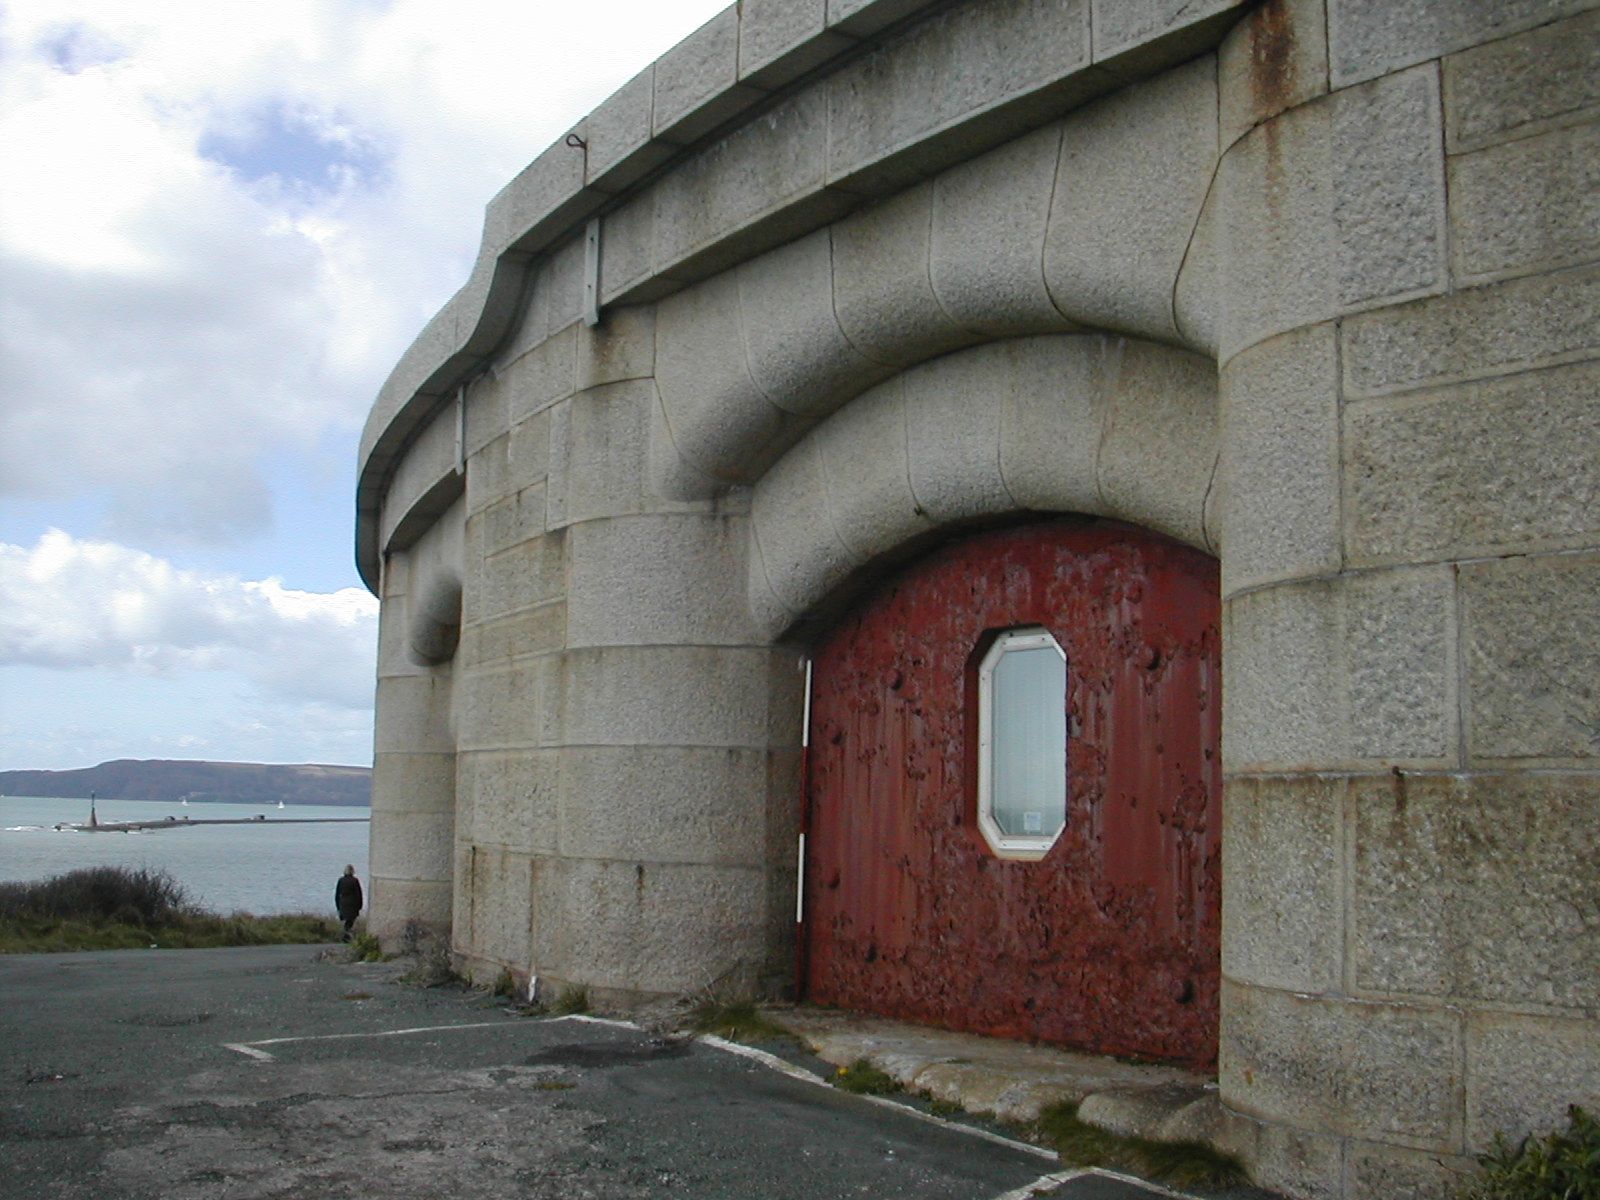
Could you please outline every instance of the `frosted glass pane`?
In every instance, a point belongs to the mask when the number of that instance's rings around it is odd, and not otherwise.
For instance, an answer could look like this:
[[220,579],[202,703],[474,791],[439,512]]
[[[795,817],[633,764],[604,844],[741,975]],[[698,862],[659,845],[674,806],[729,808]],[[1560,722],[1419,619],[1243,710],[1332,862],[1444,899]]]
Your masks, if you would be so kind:
[[1053,837],[1064,825],[1066,784],[1065,662],[1054,648],[1041,647],[1004,653],[994,667],[991,696],[991,817],[1004,835]]

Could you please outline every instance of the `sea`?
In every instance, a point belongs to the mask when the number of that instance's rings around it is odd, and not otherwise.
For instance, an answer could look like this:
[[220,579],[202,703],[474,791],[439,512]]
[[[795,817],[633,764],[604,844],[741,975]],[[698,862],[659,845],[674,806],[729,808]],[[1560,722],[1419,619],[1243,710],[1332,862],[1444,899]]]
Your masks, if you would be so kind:
[[[349,863],[366,886],[370,809],[365,807],[190,803],[97,799],[95,807],[100,823],[175,819],[170,828],[131,832],[84,833],[54,828],[59,823],[89,821],[89,799],[0,797],[0,881],[37,881],[81,867],[107,865],[156,868],[166,870],[198,905],[217,913],[249,912],[258,915],[304,912],[332,915],[334,883]],[[237,825],[183,825],[183,819],[255,818],[258,814],[266,819]],[[287,824],[286,818],[336,818],[360,818],[350,823]]]

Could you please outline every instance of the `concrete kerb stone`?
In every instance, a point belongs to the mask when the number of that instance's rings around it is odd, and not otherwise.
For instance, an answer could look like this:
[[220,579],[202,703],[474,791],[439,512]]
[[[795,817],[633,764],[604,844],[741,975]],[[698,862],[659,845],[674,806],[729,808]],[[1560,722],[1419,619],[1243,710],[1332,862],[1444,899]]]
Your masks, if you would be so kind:
[[[1163,1128],[1177,1129],[1173,1118],[1215,1088],[1207,1078],[1176,1068],[1126,1062],[1046,1047],[941,1030],[843,1011],[784,1006],[765,1009],[770,1018],[805,1042],[819,1058],[837,1067],[849,1067],[865,1059],[905,1088],[976,1113],[1019,1124],[1037,1120],[1042,1110],[1058,1103],[1078,1103],[1080,1117],[1120,1135],[1165,1140]],[[1098,1109],[1105,1123],[1091,1115]]]

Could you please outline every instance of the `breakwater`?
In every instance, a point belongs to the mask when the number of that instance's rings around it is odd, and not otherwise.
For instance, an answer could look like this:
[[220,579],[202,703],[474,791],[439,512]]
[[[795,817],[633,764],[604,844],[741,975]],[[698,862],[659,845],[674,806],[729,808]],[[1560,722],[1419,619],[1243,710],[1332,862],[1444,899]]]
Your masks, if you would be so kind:
[[296,824],[367,823],[370,818],[279,818],[269,819],[264,815],[250,817],[230,818],[207,818],[195,819],[169,816],[163,819],[153,820],[83,823],[64,822],[53,825],[55,830],[91,833],[116,832],[131,832],[215,825]]

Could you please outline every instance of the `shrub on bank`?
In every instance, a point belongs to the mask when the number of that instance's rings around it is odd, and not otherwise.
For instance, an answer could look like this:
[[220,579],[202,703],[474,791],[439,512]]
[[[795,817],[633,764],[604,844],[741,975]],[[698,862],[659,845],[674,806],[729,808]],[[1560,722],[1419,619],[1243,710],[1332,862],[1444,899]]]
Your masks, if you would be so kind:
[[243,912],[224,917],[199,908],[166,871],[109,866],[80,869],[39,882],[0,884],[0,953],[149,948],[208,948],[230,946],[327,942],[337,940],[340,928],[334,920],[306,914],[259,917]]
[[184,890],[166,871],[116,866],[82,868],[43,881],[20,883],[0,883],[0,920],[22,917],[69,920],[162,923],[195,910]]

